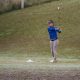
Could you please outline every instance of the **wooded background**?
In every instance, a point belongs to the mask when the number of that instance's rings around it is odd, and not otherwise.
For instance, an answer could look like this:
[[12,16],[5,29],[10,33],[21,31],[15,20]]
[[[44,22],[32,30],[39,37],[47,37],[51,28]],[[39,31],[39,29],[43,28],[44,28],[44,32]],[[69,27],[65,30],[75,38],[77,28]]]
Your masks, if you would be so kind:
[[[0,0],[0,14],[8,11],[11,11],[11,10],[20,9],[21,8],[21,0]],[[24,7],[29,7],[29,6],[38,5],[38,4],[46,3],[46,2],[56,1],[56,0],[24,0]],[[57,1],[59,1],[57,0]]]

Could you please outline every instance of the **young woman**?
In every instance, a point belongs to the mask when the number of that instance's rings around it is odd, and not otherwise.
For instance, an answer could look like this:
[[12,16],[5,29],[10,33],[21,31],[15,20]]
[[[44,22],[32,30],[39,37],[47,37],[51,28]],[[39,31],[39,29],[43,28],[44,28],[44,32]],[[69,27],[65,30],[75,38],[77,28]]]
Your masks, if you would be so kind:
[[55,27],[54,24],[53,20],[49,20],[48,23],[48,30],[50,41],[50,45],[51,51],[53,58],[50,62],[56,62],[57,55],[57,51],[58,41],[58,33],[62,33],[61,32],[60,28]]

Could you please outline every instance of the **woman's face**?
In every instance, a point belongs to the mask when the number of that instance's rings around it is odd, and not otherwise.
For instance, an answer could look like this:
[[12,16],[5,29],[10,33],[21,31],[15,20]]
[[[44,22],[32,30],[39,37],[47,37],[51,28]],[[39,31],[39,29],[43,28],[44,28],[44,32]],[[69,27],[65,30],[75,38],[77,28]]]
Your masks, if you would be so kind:
[[55,26],[54,25],[53,23],[51,23],[47,25],[51,26]]

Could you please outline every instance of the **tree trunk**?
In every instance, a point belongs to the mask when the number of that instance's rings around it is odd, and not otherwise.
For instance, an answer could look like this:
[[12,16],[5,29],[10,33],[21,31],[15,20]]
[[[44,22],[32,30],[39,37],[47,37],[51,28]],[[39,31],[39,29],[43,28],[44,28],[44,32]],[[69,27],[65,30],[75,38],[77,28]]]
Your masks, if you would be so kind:
[[21,0],[21,9],[25,8],[24,7],[24,0]]

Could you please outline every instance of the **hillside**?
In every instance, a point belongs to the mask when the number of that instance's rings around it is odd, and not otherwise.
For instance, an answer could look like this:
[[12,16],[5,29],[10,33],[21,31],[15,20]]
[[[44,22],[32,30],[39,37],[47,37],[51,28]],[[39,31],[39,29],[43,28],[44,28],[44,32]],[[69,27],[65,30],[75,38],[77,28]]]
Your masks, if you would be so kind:
[[[59,57],[72,58],[80,58],[79,54],[80,52],[80,18],[80,1],[78,0],[62,0],[58,1],[52,1],[54,2],[44,4],[31,7],[22,10],[12,11],[12,12],[1,15],[0,16],[0,56],[8,56],[12,57],[15,56],[20,57],[25,56],[23,57],[31,56],[35,56],[40,55],[40,56],[44,55],[46,56],[50,56],[49,42],[47,28],[47,22],[49,19],[53,19],[55,21],[55,25],[63,28],[63,30],[62,34],[59,35],[60,43],[58,51],[59,53]],[[57,8],[59,5],[61,8],[59,11]]]

